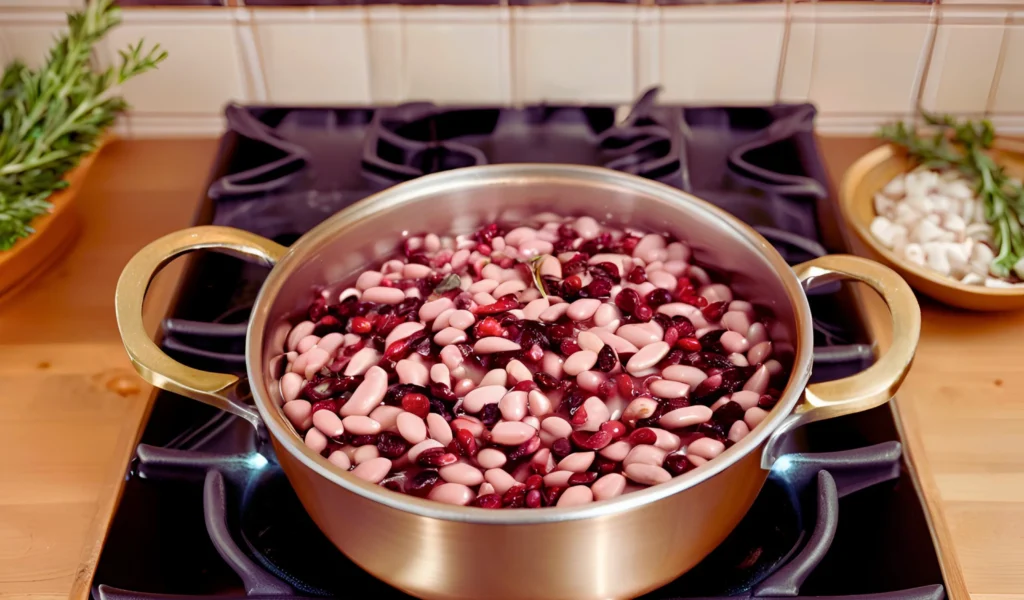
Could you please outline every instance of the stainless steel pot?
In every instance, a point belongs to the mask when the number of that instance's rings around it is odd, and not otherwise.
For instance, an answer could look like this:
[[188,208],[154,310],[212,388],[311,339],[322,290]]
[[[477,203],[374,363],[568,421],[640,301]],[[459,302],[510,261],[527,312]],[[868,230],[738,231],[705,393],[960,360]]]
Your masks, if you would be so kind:
[[[559,165],[505,165],[468,168],[427,176],[386,190],[335,215],[299,239],[290,249],[244,231],[218,227],[197,227],[166,236],[145,247],[127,265],[117,286],[116,316],[127,351],[141,376],[156,386],[217,406],[268,430],[281,465],[311,517],[340,550],[373,575],[413,595],[430,598],[498,598],[547,599],[631,597],[659,587],[694,566],[726,537],[751,506],[780,450],[784,434],[805,423],[868,409],[888,402],[909,368],[919,336],[920,314],[915,297],[902,279],[887,267],[852,256],[828,256],[791,268],[764,238],[729,214],[691,195],[646,179],[599,168]],[[401,494],[353,478],[307,448],[280,410],[282,400],[273,375],[291,322],[305,312],[312,288],[347,279],[392,252],[400,235],[422,231],[469,232],[486,222],[515,220],[542,211],[591,215],[601,220],[674,234],[692,244],[696,261],[727,273],[736,293],[772,310],[779,321],[772,338],[793,373],[776,407],[751,434],[706,465],[662,485],[582,507],[492,511],[441,504]],[[175,256],[198,249],[215,249],[273,266],[256,302],[249,325],[246,349],[248,382],[256,407],[238,401],[239,379],[231,375],[200,371],[171,360],[145,334],[141,310],[146,288],[156,271]],[[809,385],[813,348],[811,316],[804,289],[839,279],[861,280],[879,292],[892,312],[893,343],[887,354],[865,372],[842,380]]]

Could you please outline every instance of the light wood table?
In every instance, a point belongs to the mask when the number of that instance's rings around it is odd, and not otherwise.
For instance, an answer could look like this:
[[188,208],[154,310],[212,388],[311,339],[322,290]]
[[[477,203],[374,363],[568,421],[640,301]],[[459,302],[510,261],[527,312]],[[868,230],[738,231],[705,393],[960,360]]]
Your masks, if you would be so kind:
[[[0,461],[0,597],[85,598],[126,466],[147,413],[150,389],[134,375],[121,347],[112,310],[113,286],[125,261],[147,241],[190,224],[216,149],[215,140],[118,141],[101,154],[83,189],[84,232],[69,255],[22,293],[0,305],[0,451],[6,460]],[[1006,315],[976,315],[949,310],[922,299],[924,323],[919,355],[895,405],[936,528],[951,597],[989,600],[1024,598],[1024,365],[1024,312]],[[868,139],[823,139],[822,148],[834,181],[855,158],[875,144]],[[153,286],[146,311],[153,328],[166,309],[176,275],[174,265]],[[884,317],[872,303],[872,321]]]

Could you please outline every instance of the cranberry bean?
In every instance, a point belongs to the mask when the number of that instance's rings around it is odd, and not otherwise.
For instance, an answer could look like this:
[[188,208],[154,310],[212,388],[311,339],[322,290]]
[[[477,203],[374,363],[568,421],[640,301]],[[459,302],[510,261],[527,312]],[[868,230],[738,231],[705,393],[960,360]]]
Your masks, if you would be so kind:
[[641,463],[633,463],[626,466],[624,470],[626,477],[637,483],[648,485],[657,485],[669,481],[672,477],[670,473],[661,467],[649,464]]
[[710,460],[716,457],[724,451],[725,447],[722,442],[714,439],[705,437],[696,440],[690,443],[686,449],[687,455],[698,456]]
[[701,405],[694,405],[673,410],[663,415],[659,420],[659,425],[668,429],[677,429],[697,425],[709,421],[712,417],[713,411],[709,407]]
[[569,471],[577,473],[583,472],[589,469],[595,458],[595,452],[591,451],[587,452],[578,452],[570,454],[558,462],[557,469],[565,471]]
[[667,451],[652,445],[639,445],[632,448],[623,461],[623,466],[628,466],[634,463],[642,463],[660,466],[664,461],[668,453]]
[[768,413],[764,410],[758,407],[753,407],[746,410],[743,419],[749,429],[754,430],[764,419]]

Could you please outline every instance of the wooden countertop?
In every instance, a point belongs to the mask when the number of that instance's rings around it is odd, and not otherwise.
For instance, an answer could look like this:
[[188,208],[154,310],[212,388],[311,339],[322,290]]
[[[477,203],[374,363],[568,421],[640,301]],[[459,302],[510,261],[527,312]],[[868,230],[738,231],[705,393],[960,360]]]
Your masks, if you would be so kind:
[[[216,150],[216,140],[116,141],[101,154],[82,189],[83,231],[71,253],[13,298],[0,303],[0,391],[0,487],[0,597],[85,598],[126,466],[148,408],[150,388],[135,376],[121,346],[113,314],[113,288],[122,267],[134,252],[157,236],[190,225]],[[895,403],[909,453],[916,466],[938,539],[951,597],[981,600],[1024,599],[1024,403],[1019,396],[1024,387],[1024,314],[988,315],[957,312],[922,299],[924,325],[916,362]],[[821,145],[834,182],[855,158],[876,144],[870,139],[825,138]],[[148,321],[153,328],[166,309],[174,284],[175,264],[153,284],[147,304]],[[872,304],[872,322],[885,316]]]

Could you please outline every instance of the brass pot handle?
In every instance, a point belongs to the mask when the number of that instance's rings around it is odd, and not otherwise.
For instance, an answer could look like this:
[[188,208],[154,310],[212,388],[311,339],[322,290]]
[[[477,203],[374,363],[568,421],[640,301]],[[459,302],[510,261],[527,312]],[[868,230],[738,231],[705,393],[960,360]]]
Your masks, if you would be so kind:
[[272,267],[287,252],[287,248],[267,239],[239,229],[215,226],[201,226],[174,232],[152,242],[139,251],[126,265],[118,281],[115,294],[115,312],[121,337],[131,361],[140,375],[154,386],[203,402],[241,417],[256,426],[260,425],[260,417],[256,411],[236,398],[234,392],[241,379],[230,374],[203,371],[184,365],[164,353],[145,331],[142,312],[144,298],[153,276],[170,261],[181,254],[204,249],[213,249]]
[[769,437],[762,456],[762,466],[768,470],[778,457],[787,433],[807,423],[863,411],[882,405],[890,400],[904,379],[911,365],[920,335],[921,317],[918,302],[909,285],[894,271],[878,263],[850,255],[828,255],[793,267],[805,290],[846,278],[864,282],[878,293],[889,308],[892,322],[892,345],[876,363],[858,374],[842,379],[808,385],[794,411]]

